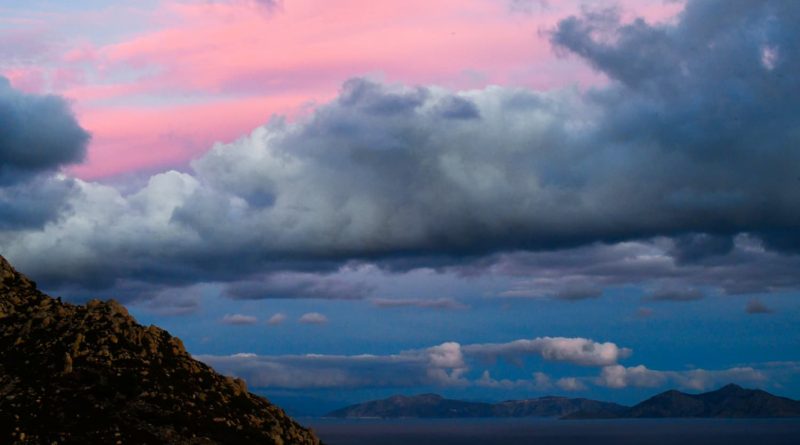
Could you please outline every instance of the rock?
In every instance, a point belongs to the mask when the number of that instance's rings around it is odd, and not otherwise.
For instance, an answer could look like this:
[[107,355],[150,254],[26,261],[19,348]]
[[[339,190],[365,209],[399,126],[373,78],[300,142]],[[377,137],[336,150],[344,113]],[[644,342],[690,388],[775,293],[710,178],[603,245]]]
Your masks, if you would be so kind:
[[0,443],[111,443],[200,445],[229,444],[276,444],[319,445],[319,439],[265,399],[248,392],[244,380],[219,375],[206,365],[191,358],[180,339],[155,326],[142,327],[117,301],[92,300],[84,306],[68,304],[39,292],[33,282],[17,272],[0,255]]

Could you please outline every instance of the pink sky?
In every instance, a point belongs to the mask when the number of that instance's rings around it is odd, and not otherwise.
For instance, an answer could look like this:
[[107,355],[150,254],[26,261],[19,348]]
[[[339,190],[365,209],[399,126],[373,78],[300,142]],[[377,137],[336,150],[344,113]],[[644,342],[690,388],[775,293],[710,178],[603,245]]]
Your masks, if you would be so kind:
[[[604,81],[575,58],[560,59],[552,52],[545,33],[562,18],[580,11],[581,1],[530,1],[528,11],[514,11],[507,0],[416,0],[394,1],[338,0],[283,0],[277,8],[266,9],[255,0],[163,0],[153,9],[77,9],[61,14],[37,12],[2,11],[6,18],[0,20],[0,41],[12,42],[25,57],[17,56],[0,63],[0,72],[23,91],[60,93],[71,100],[83,126],[93,134],[87,162],[72,169],[73,174],[90,180],[143,170],[180,166],[211,147],[214,142],[232,140],[267,121],[272,114],[296,116],[311,105],[334,98],[342,82],[353,76],[367,76],[390,82],[439,85],[455,89],[479,88],[489,84],[523,86],[542,90],[573,85],[585,87]],[[682,8],[678,2],[658,0],[628,1],[621,5],[626,17],[643,16],[650,20],[666,20]],[[12,31],[3,32],[2,24],[13,24]]]

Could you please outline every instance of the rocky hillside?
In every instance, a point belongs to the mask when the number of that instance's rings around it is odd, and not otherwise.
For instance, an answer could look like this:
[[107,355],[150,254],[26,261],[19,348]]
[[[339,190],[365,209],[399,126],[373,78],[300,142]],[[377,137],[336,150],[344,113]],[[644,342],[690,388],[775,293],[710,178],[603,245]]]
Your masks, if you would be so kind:
[[34,283],[16,271],[0,256],[0,443],[149,444],[320,444],[314,434],[296,423],[281,410],[263,398],[249,393],[243,381],[219,375],[207,366],[191,358],[179,339],[154,326],[141,326],[118,302],[93,300],[85,305],[72,305],[47,296],[38,291]]

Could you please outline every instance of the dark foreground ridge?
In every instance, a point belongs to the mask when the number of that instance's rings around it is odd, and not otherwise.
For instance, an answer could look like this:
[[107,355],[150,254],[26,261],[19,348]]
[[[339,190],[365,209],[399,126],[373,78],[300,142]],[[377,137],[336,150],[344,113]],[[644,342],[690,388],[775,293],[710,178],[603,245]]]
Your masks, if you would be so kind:
[[289,418],[282,410],[261,397],[249,393],[243,381],[217,374],[211,368],[191,358],[178,338],[155,326],[143,327],[118,302],[93,300],[84,306],[65,303],[39,292],[33,282],[17,272],[0,255],[0,443],[143,444],[260,444],[296,445],[320,444],[315,435]]
[[415,396],[404,396],[400,395],[349,406],[329,413],[326,417],[349,418],[468,418],[491,417],[561,417],[580,411],[595,413],[596,415],[610,417],[628,408],[614,403],[578,398],[555,397],[551,396],[524,400],[511,400],[493,404],[446,399],[436,394],[424,394]]

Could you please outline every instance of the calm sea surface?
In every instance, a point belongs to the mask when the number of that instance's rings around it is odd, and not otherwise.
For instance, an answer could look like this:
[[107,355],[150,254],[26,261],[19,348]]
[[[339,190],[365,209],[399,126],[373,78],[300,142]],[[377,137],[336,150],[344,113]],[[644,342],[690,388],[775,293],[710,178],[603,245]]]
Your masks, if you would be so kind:
[[401,444],[418,445],[492,445],[553,444],[564,445],[579,444],[583,445],[628,444],[728,445],[732,444],[765,445],[777,444],[800,445],[800,419],[645,419],[560,421],[555,419],[423,419],[375,420],[301,419],[301,423],[313,428],[326,445],[397,445]]

